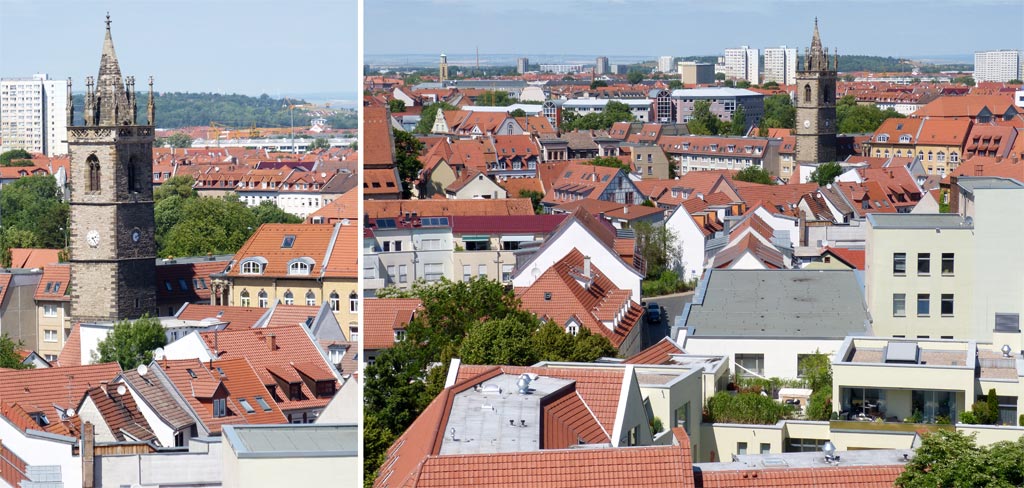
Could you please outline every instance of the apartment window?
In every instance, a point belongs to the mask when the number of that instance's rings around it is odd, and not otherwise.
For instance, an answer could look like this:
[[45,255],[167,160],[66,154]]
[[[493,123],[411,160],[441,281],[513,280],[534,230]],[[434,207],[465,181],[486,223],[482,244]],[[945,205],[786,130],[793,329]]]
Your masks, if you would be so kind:
[[340,295],[336,292],[332,292],[329,296],[329,302],[331,310],[335,312],[340,312]]
[[294,301],[294,297],[293,293],[289,290],[288,289],[283,296],[285,305],[293,305]]
[[929,294],[917,294],[917,315],[926,317],[929,315],[930,307],[930,298]]
[[463,265],[463,281],[467,282],[471,280],[472,276],[472,266],[467,264]]
[[954,273],[954,253],[942,253],[941,258],[942,261],[941,266],[941,272],[943,276],[952,276]]
[[265,291],[261,290],[258,294],[258,306],[261,308],[267,308],[268,304],[268,295]]
[[918,257],[917,270],[918,275],[930,275],[930,253],[918,253]]
[[332,379],[331,381],[317,381],[316,386],[316,394],[317,398],[329,398],[335,396],[335,383]]
[[764,370],[764,354],[735,354],[736,375],[742,377],[763,376]]
[[354,342],[359,342],[359,327],[356,325],[349,325],[349,341]]
[[57,306],[52,304],[45,304],[44,307],[44,317],[57,317]]
[[469,251],[473,251],[490,250],[490,240],[464,240],[464,246],[465,250]]
[[289,397],[288,395],[289,400],[300,400],[304,399],[301,387],[301,383],[290,383],[289,386]]
[[396,272],[395,274],[396,269],[395,265],[388,265],[387,267],[387,271],[388,277],[390,282],[395,282],[396,278]]
[[894,317],[905,317],[906,313],[906,295],[902,293],[897,294],[893,294],[893,309],[892,309]]
[[760,443],[760,454],[765,455],[770,454],[770,443]]
[[786,440],[785,447],[785,452],[821,452],[821,448],[823,447],[826,440],[822,439],[812,439],[790,438]]
[[479,264],[478,267],[477,272],[478,276],[482,277],[486,277],[487,275],[487,265],[485,264]]
[[[441,239],[423,239],[421,242],[421,250],[441,250]],[[396,250],[401,250],[397,248],[399,243],[400,242],[396,241]]]
[[941,294],[940,298],[941,300],[940,307],[940,311],[942,316],[952,316],[954,313],[954,294]]
[[57,342],[58,338],[57,330],[44,330],[44,341],[49,342]]
[[402,241],[396,240],[393,244],[393,251],[398,252],[402,251]]
[[383,241],[382,244],[382,251],[385,252],[390,252],[391,248],[391,242],[389,241]]
[[689,415],[690,407],[690,402],[686,402],[684,405],[676,409],[674,413],[675,419],[675,423],[676,427],[683,427],[688,434],[690,431],[690,419]]
[[307,306],[315,306],[316,304],[316,298],[315,294],[311,291],[307,291],[306,295],[305,296],[305,302]]
[[261,274],[262,270],[261,264],[257,261],[249,261],[242,263],[241,270],[242,274]]
[[359,308],[359,296],[355,291],[351,291],[349,297],[350,313],[357,313]]
[[627,442],[627,446],[634,446],[638,445],[639,426],[634,426],[633,428],[629,429],[628,433]]
[[906,253],[893,253],[893,271],[894,275],[906,275]]
[[504,283],[512,280],[513,265],[502,265],[502,276],[501,278]]
[[249,307],[250,305],[250,296],[248,291],[247,290],[243,290],[240,294],[240,305],[243,307]]
[[739,455],[743,455],[747,454],[747,443],[745,442],[738,442],[737,445],[737,454]]
[[443,269],[442,263],[426,263],[424,266],[424,279],[428,282],[433,282],[440,281],[442,277]]
[[403,264],[398,267],[399,274],[398,272],[398,283],[406,283],[408,280],[408,265]]
[[227,410],[226,399],[222,398],[218,399],[213,399],[213,415],[215,418],[219,418],[227,416]]

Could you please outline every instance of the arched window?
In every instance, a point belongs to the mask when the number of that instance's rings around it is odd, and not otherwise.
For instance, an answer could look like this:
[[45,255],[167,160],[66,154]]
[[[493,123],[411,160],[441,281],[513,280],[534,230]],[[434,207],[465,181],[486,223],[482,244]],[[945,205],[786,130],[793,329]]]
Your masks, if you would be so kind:
[[267,293],[263,290],[261,290],[258,294],[258,306],[261,308],[267,308],[268,304],[268,297]]
[[933,154],[930,150],[927,154],[927,159],[928,161],[932,161],[933,159]]
[[959,157],[957,153],[955,152],[951,152],[950,155],[950,161],[953,162],[957,162],[959,161]]
[[316,297],[314,293],[311,290],[306,293],[305,297],[306,305],[309,306],[315,306],[316,304]]
[[357,313],[359,305],[359,298],[358,294],[354,291],[352,291],[349,296],[349,300],[350,310],[351,313]]
[[129,158],[127,166],[127,188],[128,192],[137,192],[138,190],[136,183],[136,164],[135,157],[133,156]]
[[566,326],[566,333],[571,334],[569,335],[575,336],[578,334],[579,330],[579,326],[576,322],[572,322]]
[[908,134],[904,134],[899,136],[899,143],[910,143],[911,141],[911,136]]
[[240,294],[240,305],[243,307],[249,307],[250,305],[250,295],[248,291],[249,290],[243,290]]
[[811,101],[811,92],[812,92],[811,88],[809,84],[807,84],[806,86],[805,84],[804,95],[804,101],[808,103],[812,102]]
[[288,269],[288,275],[309,275],[314,264],[313,260],[307,257],[300,257],[289,262]]
[[242,263],[242,274],[261,274],[262,270],[262,265],[258,261],[252,260],[254,261],[247,261]]
[[941,162],[945,162],[946,156],[945,152],[941,151],[937,153],[937,161]]
[[876,138],[876,142],[883,143],[888,142],[889,138],[888,134],[882,133],[884,134],[879,134]]
[[293,293],[289,290],[287,290],[284,295],[284,304],[287,305],[293,305],[294,301],[294,297]]
[[329,296],[329,301],[331,310],[335,312],[340,311],[340,295],[336,292],[332,292]]
[[93,192],[100,191],[100,165],[98,159],[95,155],[90,155],[87,160],[89,170],[88,179],[88,191]]

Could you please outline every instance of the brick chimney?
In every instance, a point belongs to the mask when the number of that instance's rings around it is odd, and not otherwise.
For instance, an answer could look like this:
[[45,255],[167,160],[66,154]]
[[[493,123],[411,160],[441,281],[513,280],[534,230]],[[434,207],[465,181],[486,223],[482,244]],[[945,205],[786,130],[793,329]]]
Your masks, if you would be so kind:
[[276,342],[276,335],[273,333],[269,333],[264,336],[267,345],[270,350],[273,351],[277,349]]

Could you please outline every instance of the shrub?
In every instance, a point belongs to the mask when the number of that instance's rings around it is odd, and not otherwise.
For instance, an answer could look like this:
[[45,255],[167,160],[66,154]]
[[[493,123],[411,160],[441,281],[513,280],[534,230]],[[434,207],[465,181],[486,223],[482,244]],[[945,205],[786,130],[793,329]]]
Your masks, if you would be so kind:
[[960,422],[964,424],[976,424],[978,423],[974,412],[970,411],[964,411],[960,416]]
[[1024,426],[1024,414],[1019,415],[1018,424],[1020,426]]
[[770,397],[755,393],[739,393],[734,395],[727,392],[718,392],[707,401],[707,413],[710,423],[728,423],[772,425],[785,418],[789,417],[792,412],[792,407],[777,402]]
[[806,415],[809,420],[830,420],[832,413],[832,393],[828,390],[821,389],[816,391],[810,396],[806,410]]

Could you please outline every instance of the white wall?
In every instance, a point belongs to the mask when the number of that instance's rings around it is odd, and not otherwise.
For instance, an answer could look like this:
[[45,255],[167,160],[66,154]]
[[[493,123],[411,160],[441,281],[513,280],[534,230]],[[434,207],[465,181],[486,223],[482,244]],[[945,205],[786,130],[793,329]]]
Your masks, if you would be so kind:
[[822,339],[818,338],[796,339],[746,338],[698,337],[694,336],[677,339],[688,353],[702,355],[714,355],[729,356],[733,373],[735,370],[735,354],[764,354],[764,373],[765,377],[797,378],[797,362],[798,354],[812,354],[816,352],[832,355],[842,345],[843,339]]
[[51,436],[56,439],[43,438],[24,433],[12,424],[4,417],[0,416],[0,438],[5,446],[25,462],[29,466],[60,466],[62,481],[65,487],[71,487],[82,486],[82,466],[80,457],[72,455],[72,446],[77,444],[75,439],[62,436]]
[[793,248],[799,246],[799,221],[795,218],[782,216],[771,213],[763,207],[759,207],[753,212],[775,231],[788,231],[790,243]]
[[703,275],[705,248],[705,236],[684,207],[679,206],[669,217],[663,225],[676,234],[678,244],[681,249],[681,258],[683,270],[682,276],[688,279],[699,278]]
[[[219,439],[208,443],[192,443],[195,448],[187,452],[161,453],[138,455],[115,455],[96,456],[96,475],[100,481],[96,486],[101,487],[111,487],[136,485],[149,486],[171,485],[188,486],[220,486],[223,474],[223,464],[222,443]],[[80,486],[65,483],[65,486]]]
[[205,342],[200,336],[198,332],[193,332],[165,346],[164,347],[164,358],[171,360],[190,359],[198,359],[202,362],[206,362],[215,359],[207,347]]

